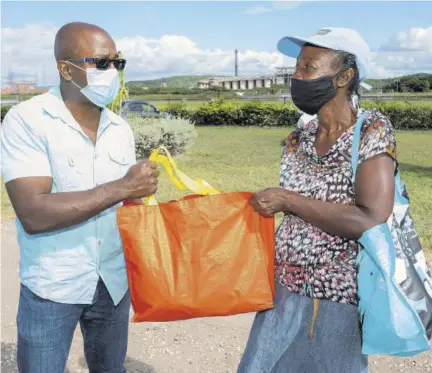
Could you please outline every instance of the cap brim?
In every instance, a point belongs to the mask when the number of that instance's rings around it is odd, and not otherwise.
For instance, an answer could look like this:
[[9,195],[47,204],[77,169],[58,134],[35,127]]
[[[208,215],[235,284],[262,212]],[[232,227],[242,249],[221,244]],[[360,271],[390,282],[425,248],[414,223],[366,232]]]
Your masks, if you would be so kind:
[[290,37],[285,37],[281,39],[278,43],[277,47],[279,51],[283,54],[293,58],[297,58],[304,44],[310,44],[319,47],[323,48],[332,49],[331,47],[323,43],[318,43],[314,40],[310,38],[299,37],[293,36],[288,36]]
[[[277,47],[280,52],[288,57],[297,58],[304,44],[309,44],[315,46],[332,50],[336,50],[333,47],[324,43],[318,42],[311,37],[309,38],[293,36],[288,36],[283,38],[278,42]],[[368,70],[367,69],[356,56],[357,66],[359,69],[360,77],[361,82],[366,79]],[[367,87],[363,87],[367,89]]]
[[361,83],[360,81],[360,86],[361,86],[365,89],[369,91],[372,90],[373,87],[370,85],[362,81]]
[[277,45],[278,50],[283,54],[293,58],[297,58],[300,52],[302,47],[305,43],[305,42],[302,38],[290,37],[285,37],[280,40],[279,41]]

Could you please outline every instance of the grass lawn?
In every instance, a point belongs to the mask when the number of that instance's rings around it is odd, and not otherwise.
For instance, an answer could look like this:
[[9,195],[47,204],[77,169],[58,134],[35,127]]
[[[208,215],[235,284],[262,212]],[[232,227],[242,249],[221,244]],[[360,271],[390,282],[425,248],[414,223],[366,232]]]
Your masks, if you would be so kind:
[[189,109],[197,109],[201,106],[208,101],[202,100],[187,100],[183,101],[179,100],[175,100],[155,99],[149,99],[148,102],[154,105],[159,108],[164,109],[168,108],[171,105],[185,103]]
[[[178,158],[178,164],[181,170],[194,178],[202,178],[221,191],[256,191],[264,188],[278,185],[278,177],[280,158],[282,149],[280,142],[290,131],[286,128],[278,129],[215,127],[200,127],[197,143],[183,156]],[[402,175],[407,184],[411,199],[413,216],[424,248],[432,259],[432,230],[430,226],[432,218],[432,132],[399,132],[397,136],[398,154]],[[166,175],[162,173],[160,187],[157,198],[162,201],[178,198],[185,193],[176,190],[168,181]],[[5,217],[13,215],[12,208],[2,185],[2,211]]]

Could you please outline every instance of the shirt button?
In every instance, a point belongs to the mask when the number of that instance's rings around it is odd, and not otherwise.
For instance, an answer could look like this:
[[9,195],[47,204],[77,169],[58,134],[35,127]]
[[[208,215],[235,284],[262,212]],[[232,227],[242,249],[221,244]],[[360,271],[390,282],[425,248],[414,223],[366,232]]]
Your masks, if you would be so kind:
[[95,153],[94,156],[95,159],[99,158],[98,157],[97,153]]
[[101,245],[102,241],[100,240],[98,240],[97,243],[99,246]]

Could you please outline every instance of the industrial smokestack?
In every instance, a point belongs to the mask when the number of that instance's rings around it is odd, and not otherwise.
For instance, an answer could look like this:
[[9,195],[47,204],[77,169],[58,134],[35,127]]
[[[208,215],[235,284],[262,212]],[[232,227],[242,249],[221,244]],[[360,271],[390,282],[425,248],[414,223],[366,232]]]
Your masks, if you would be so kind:
[[239,50],[235,49],[235,77],[239,76],[238,75],[238,51]]

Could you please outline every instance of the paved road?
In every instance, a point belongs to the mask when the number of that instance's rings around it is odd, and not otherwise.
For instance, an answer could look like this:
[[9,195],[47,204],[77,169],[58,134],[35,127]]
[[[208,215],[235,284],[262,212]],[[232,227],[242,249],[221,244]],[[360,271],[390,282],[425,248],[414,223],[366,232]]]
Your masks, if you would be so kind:
[[[152,323],[132,324],[130,328],[130,336],[127,365],[128,373],[227,373],[235,371],[246,341],[253,316],[249,314],[226,318],[213,318],[170,323]],[[16,342],[16,327],[15,320],[19,288],[18,267],[18,250],[15,235],[15,229],[12,220],[2,221],[1,236],[1,315],[2,319],[1,358],[1,373],[17,373],[15,356]],[[398,372],[421,373],[432,372],[432,355],[425,354],[412,359],[405,359],[377,358],[371,359],[371,373],[391,373]],[[78,329],[73,343],[66,373],[76,373],[87,372],[82,350],[82,340]]]

